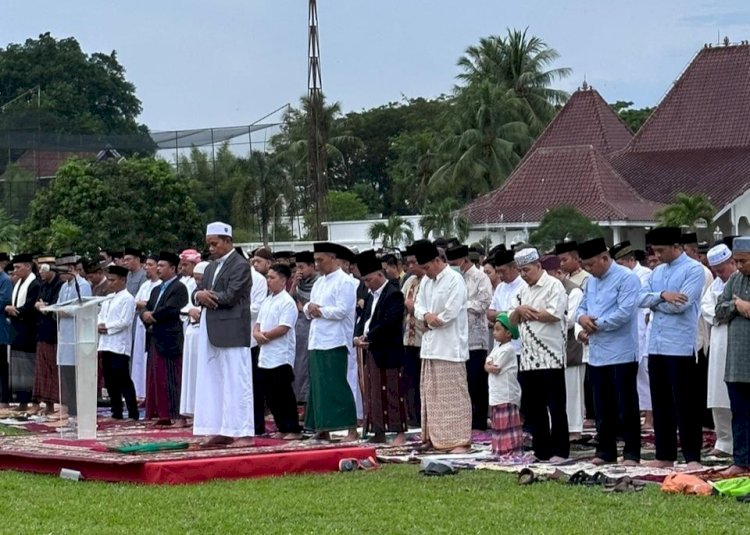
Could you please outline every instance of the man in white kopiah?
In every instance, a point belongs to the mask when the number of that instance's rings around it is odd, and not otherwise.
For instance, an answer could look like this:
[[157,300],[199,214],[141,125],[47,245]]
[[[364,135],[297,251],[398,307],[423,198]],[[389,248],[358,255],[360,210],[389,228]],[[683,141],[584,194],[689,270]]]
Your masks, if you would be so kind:
[[708,381],[707,406],[712,412],[716,435],[716,443],[708,455],[725,456],[733,454],[732,417],[727,386],[724,380],[727,354],[728,322],[718,322],[715,316],[716,306],[719,297],[722,293],[729,278],[737,271],[736,264],[731,251],[725,244],[720,244],[708,250],[707,257],[709,265],[716,276],[708,290],[702,297],[701,308],[701,316],[710,326],[710,351],[708,363]]
[[206,241],[212,261],[206,269],[202,280],[193,295],[194,301],[202,307],[202,318],[200,324],[194,424],[194,434],[211,436],[203,445],[209,446],[229,444],[252,435],[254,430],[252,376],[250,350],[252,331],[249,300],[251,295],[252,277],[250,266],[234,249],[231,225],[219,222],[208,224],[206,235]]

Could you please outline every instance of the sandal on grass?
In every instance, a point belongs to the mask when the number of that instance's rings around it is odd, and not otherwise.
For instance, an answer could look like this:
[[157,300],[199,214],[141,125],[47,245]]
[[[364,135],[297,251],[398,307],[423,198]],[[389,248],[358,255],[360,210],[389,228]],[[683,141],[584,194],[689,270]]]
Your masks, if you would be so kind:
[[374,470],[379,468],[380,466],[376,459],[371,456],[369,458],[363,459],[358,462],[358,468],[365,470]]
[[358,469],[359,465],[358,460],[354,458],[346,458],[340,460],[338,466],[340,472],[352,472]]

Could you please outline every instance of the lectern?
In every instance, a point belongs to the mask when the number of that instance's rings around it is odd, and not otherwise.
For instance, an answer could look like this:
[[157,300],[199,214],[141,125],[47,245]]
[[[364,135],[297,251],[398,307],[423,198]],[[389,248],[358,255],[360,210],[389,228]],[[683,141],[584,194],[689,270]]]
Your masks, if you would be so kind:
[[[97,328],[97,319],[99,304],[107,297],[84,297],[82,298],[44,307],[42,311],[55,313],[57,317],[58,331],[58,351],[68,349],[75,354],[75,396],[77,408],[77,439],[96,439],[97,419],[97,385],[98,371],[97,348],[98,337]],[[65,385],[61,383],[61,394]]]

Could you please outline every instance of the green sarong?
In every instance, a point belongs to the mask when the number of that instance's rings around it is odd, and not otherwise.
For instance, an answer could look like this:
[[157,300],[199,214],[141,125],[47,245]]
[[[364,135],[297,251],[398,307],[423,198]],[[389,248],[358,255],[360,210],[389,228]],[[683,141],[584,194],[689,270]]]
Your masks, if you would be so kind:
[[356,427],[356,409],[353,395],[347,380],[348,354],[347,348],[343,346],[327,350],[309,350],[309,387],[308,400],[305,413],[305,428],[317,432],[322,432],[347,429]]

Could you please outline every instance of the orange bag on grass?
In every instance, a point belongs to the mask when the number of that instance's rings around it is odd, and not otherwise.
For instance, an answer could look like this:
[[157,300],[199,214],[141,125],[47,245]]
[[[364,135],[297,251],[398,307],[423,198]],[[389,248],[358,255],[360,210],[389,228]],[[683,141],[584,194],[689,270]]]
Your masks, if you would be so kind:
[[696,476],[682,473],[672,473],[666,477],[662,484],[661,489],[663,492],[670,493],[692,495],[710,496],[713,492],[713,488],[710,484]]

